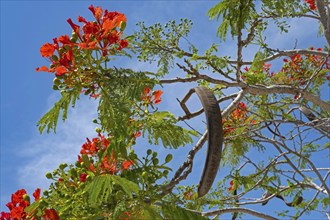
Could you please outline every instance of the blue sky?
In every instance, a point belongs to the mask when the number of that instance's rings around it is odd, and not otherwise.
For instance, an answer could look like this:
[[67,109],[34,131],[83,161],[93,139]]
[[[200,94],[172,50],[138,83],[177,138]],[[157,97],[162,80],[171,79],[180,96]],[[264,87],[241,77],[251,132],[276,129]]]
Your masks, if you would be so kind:
[[[95,102],[83,99],[75,109],[70,110],[68,122],[58,124],[57,135],[51,134],[40,135],[36,126],[38,120],[52,105],[58,98],[57,92],[51,89],[53,77],[50,73],[35,73],[35,68],[44,65],[49,65],[47,61],[41,58],[39,51],[40,46],[58,36],[71,33],[71,29],[65,19],[71,18],[75,21],[78,15],[91,19],[91,12],[87,9],[90,4],[102,7],[111,11],[119,11],[125,14],[128,20],[126,32],[128,35],[138,28],[135,24],[139,21],[144,21],[149,24],[183,18],[192,19],[194,23],[189,40],[204,50],[213,42],[220,43],[215,34],[218,23],[207,18],[206,11],[218,1],[122,1],[1,1],[1,161],[1,210],[7,210],[5,205],[10,199],[10,195],[18,189],[25,188],[30,194],[38,187],[45,189],[49,183],[44,176],[47,171],[51,171],[62,162],[71,162],[75,161],[80,148],[86,137],[95,137],[94,126],[90,121],[95,117],[96,109]],[[304,22],[292,20],[293,31],[284,37],[274,30],[269,31],[269,41],[279,49],[293,47],[295,39],[299,39],[298,47],[306,48],[312,45],[317,48],[325,45],[324,38],[316,38],[318,26],[314,23],[309,21]],[[188,86],[169,86],[164,95],[164,100],[161,105],[161,109],[175,111],[178,115],[183,113],[173,97],[181,98],[189,90]],[[126,60],[116,64],[130,68],[146,70],[156,70],[156,65]],[[230,42],[223,44],[219,53],[233,55],[235,45]],[[201,166],[196,166],[196,170],[193,174],[199,179]],[[204,155],[197,159],[197,163],[204,164]],[[245,57],[252,57],[255,51],[246,52]],[[199,119],[192,122],[193,126],[200,123]],[[192,183],[196,184],[194,176],[190,176]],[[163,154],[168,153],[167,150],[159,149]],[[187,145],[185,152],[191,150]],[[176,164],[181,164],[180,157]],[[181,73],[173,72],[171,76]]]

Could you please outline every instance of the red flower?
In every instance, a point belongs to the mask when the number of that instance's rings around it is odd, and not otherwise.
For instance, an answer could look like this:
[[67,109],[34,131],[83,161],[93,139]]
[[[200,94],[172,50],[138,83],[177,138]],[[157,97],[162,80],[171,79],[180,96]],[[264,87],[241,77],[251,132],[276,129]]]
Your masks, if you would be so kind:
[[305,1],[309,6],[311,10],[316,10],[317,8],[316,7],[315,0],[305,0]]
[[55,48],[53,44],[47,43],[43,45],[42,45],[40,49],[40,53],[42,57],[50,57],[54,54]]
[[148,95],[150,91],[150,88],[148,87],[147,86],[144,90],[145,95]]
[[1,212],[0,217],[1,220],[5,220],[5,219],[9,220],[11,218],[10,213],[11,212]]
[[124,161],[122,165],[122,166],[124,170],[128,170],[130,167],[131,165],[132,167],[133,163],[132,161]]
[[38,72],[52,72],[48,67],[44,66],[41,67],[39,68],[40,67],[36,68],[37,73]]
[[55,209],[45,209],[43,217],[45,220],[58,220],[60,219]]
[[56,67],[55,71],[56,69],[56,74],[54,75],[58,76],[61,76],[68,72],[67,68],[66,68],[63,66],[60,66]]
[[17,204],[23,200],[23,197],[26,193],[25,189],[22,189],[17,191],[13,194],[12,195],[11,199],[12,201],[15,205]]
[[85,173],[81,174],[79,179],[80,179],[81,182],[86,182],[87,175],[88,174]]
[[11,210],[15,207],[15,204],[12,202],[8,202],[6,205],[10,211]]
[[141,132],[139,131],[137,132],[135,132],[134,137],[136,138],[141,136]]
[[24,207],[20,206],[16,207],[14,207],[10,212],[12,218],[14,219],[18,219],[25,218],[26,214],[24,211]]
[[70,25],[74,31],[79,37],[80,35],[80,26],[73,23],[70,17],[68,20],[67,18],[67,21]]
[[87,23],[86,19],[81,16],[78,16],[78,22],[80,22]]
[[41,189],[39,188],[37,188],[33,194],[33,195],[35,199],[35,201],[38,201],[40,198],[40,193]]
[[124,39],[120,40],[120,44],[119,48],[116,49],[118,50],[122,50],[122,49],[127,47],[128,45],[128,41]]
[[231,191],[234,189],[234,181],[232,179],[230,182],[230,188],[229,186],[228,190]]
[[99,21],[101,17],[103,12],[101,7],[96,7],[95,9],[93,5],[91,5],[90,4],[89,9],[93,14],[94,16],[97,20],[98,21]]
[[161,102],[161,98],[160,97],[163,93],[163,91],[161,90],[157,90],[156,92],[155,90],[154,97],[154,103],[157,104]]
[[71,41],[68,35],[63,35],[65,36],[61,36],[58,38],[58,42],[62,43],[64,45],[71,45],[74,43],[72,42]]

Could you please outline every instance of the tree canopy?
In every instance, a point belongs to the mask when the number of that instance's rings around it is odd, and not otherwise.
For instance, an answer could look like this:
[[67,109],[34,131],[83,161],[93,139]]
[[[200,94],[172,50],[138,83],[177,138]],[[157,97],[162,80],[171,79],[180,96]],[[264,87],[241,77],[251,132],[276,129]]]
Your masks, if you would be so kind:
[[[54,182],[42,194],[38,188],[33,195],[33,202],[23,189],[16,191],[7,205],[9,212],[1,212],[1,219],[196,219],[219,219],[230,212],[231,219],[244,219],[248,217],[267,219],[289,218],[300,219],[309,216],[321,216],[330,219],[329,149],[330,113],[329,93],[330,41],[330,3],[324,0],[221,0],[206,13],[209,18],[220,24],[214,32],[221,41],[202,51],[189,41],[189,34],[194,22],[187,19],[149,26],[142,22],[138,24],[139,30],[132,35],[125,35],[125,27],[129,24],[124,14],[91,5],[89,9],[95,18],[91,22],[80,16],[77,21],[67,20],[73,32],[69,35],[62,35],[41,46],[40,55],[50,61],[50,66],[37,67],[37,71],[54,73],[53,89],[61,94],[60,98],[38,123],[39,132],[56,132],[58,120],[68,120],[68,110],[74,107],[81,96],[87,96],[98,101],[97,118],[92,121],[98,126],[95,137],[86,138],[75,164],[62,163],[56,170],[45,175]],[[290,48],[280,49],[268,43],[266,32],[275,28],[284,33],[290,30],[289,19],[313,19],[319,21],[320,33],[326,40],[323,48],[298,48],[295,44]],[[221,148],[220,156],[215,159],[221,161],[219,172],[217,166],[205,163],[204,172],[221,175],[221,178],[205,180],[212,188],[200,193],[199,188],[204,182],[189,185],[183,184],[197,164],[195,156],[207,140],[214,138],[212,144],[218,144],[216,148],[208,149],[207,161]],[[179,86],[186,83],[191,90],[187,89],[186,94],[178,94],[181,98],[177,100],[184,113],[176,116],[170,109],[159,108],[162,96],[172,84]],[[157,71],[115,67],[111,62],[119,56],[127,57],[137,62],[157,63]],[[191,110],[188,100],[194,96],[194,90],[199,96],[203,90],[208,101],[200,110]],[[135,149],[138,139],[146,139],[150,146],[144,155],[136,154]],[[230,41],[235,43],[235,56],[220,55],[221,47]],[[188,123],[193,119],[203,120],[204,114],[208,117],[207,126],[202,123],[197,129]],[[170,149],[171,153],[161,156],[151,145]],[[180,167],[169,167],[171,159],[184,158]],[[178,155],[179,149],[187,145],[193,146],[187,155]],[[217,118],[217,108],[207,109],[210,103],[220,107],[222,116]],[[252,59],[246,58],[246,52],[255,51]],[[277,205],[269,208],[270,203]]]

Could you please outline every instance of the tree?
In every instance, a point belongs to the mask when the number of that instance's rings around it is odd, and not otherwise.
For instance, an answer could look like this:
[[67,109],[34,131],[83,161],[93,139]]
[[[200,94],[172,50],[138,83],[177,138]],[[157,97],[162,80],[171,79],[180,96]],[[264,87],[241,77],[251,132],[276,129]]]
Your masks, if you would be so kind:
[[[78,17],[79,25],[68,19],[73,31],[71,37],[64,35],[54,39],[52,43],[46,43],[40,49],[41,55],[51,61],[50,67],[42,66],[36,70],[55,73],[53,89],[61,92],[61,98],[48,113],[43,116],[38,124],[41,133],[55,131],[59,117],[66,121],[69,107],[74,105],[82,93],[98,100],[98,118],[93,121],[99,126],[96,137],[85,141],[75,164],[61,164],[54,172],[45,174],[47,178],[55,180],[41,197],[39,188],[34,194],[35,202],[31,202],[24,189],[16,191],[7,205],[11,212],[1,214],[1,218],[7,219],[12,218],[79,219],[83,218],[92,219],[202,219],[220,216],[225,213],[231,213],[232,219],[245,218],[246,214],[267,219],[276,219],[275,215],[297,219],[308,214],[328,216],[330,167],[323,167],[320,159],[329,160],[329,128],[330,104],[326,100],[329,80],[330,4],[322,0],[293,0],[263,1],[223,0],[208,11],[209,18],[221,21],[217,33],[223,44],[230,40],[237,41],[237,57],[218,56],[222,45],[214,44],[202,54],[187,38],[193,22],[184,19],[179,22],[171,21],[164,25],[158,24],[148,27],[143,23],[139,24],[140,30],[131,36],[125,36],[126,18],[124,14],[108,11],[91,5],[89,9],[96,21],[88,21],[82,17]],[[317,19],[328,45],[323,48],[279,49],[275,49],[268,45],[264,33],[267,29],[276,27],[283,32],[288,31],[287,18],[299,18]],[[223,139],[221,155],[220,173],[225,177],[215,183],[210,191],[205,186],[205,196],[197,188],[204,184],[184,186],[181,181],[188,178],[193,168],[194,157],[207,140],[218,135]],[[167,84],[193,83],[203,89],[190,90],[179,102],[185,114],[177,116],[168,111],[162,111],[157,108]],[[188,126],[180,126],[181,121],[186,122],[206,112],[215,101],[222,106],[221,123],[216,123],[217,127],[207,129],[203,134]],[[158,72],[110,67],[115,56],[127,56],[142,62],[158,62]],[[144,136],[151,145],[159,145],[173,150],[173,155],[169,154],[163,159],[149,148],[145,155],[137,155],[134,150],[136,139]],[[171,161],[179,147],[193,143],[199,139],[181,166],[173,171],[167,164]],[[204,108],[192,113],[186,103],[193,93],[210,98],[210,103],[203,103]],[[242,55],[256,45],[258,49],[253,60],[246,60]],[[277,198],[278,209],[270,213],[264,208]],[[170,79],[167,75],[172,71],[184,72],[187,76]],[[206,163],[207,175],[215,176],[217,172]],[[214,124],[217,114],[212,114],[207,122]],[[212,185],[214,179],[205,177],[205,184]],[[164,91],[156,89],[158,85],[165,87]],[[213,93],[217,99],[212,101]],[[209,149],[209,157],[213,151]]]

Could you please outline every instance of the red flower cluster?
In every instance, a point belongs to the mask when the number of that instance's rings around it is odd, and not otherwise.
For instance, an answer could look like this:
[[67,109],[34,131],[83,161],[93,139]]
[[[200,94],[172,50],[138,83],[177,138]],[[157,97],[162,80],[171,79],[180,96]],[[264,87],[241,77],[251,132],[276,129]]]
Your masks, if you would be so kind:
[[[243,124],[246,123],[247,119],[248,119],[247,108],[246,104],[244,102],[240,102],[235,110],[233,110],[231,114],[228,118],[224,119],[222,119],[222,122],[224,130],[224,135],[227,135],[235,131],[235,126],[238,125],[238,126]],[[252,119],[251,124],[255,124],[255,120],[253,120]]]
[[232,179],[230,182],[230,188],[229,186],[228,190],[231,191],[234,189],[234,181]]
[[[38,71],[55,72],[57,76],[61,76],[67,73],[77,71],[77,65],[75,62],[75,57],[79,57],[84,50],[100,50],[103,56],[107,56],[110,50],[111,55],[115,53],[114,48],[110,48],[110,46],[118,44],[117,50],[121,50],[129,45],[126,39],[120,39],[123,30],[124,30],[126,23],[126,19],[125,15],[118,12],[109,12],[105,9],[104,15],[102,8],[91,5],[89,9],[93,14],[97,21],[86,21],[86,19],[80,16],[78,18],[78,22],[84,23],[81,29],[79,25],[73,23],[70,17],[67,21],[73,29],[73,33],[71,39],[67,34],[53,39],[53,43],[45,43],[40,49],[41,56],[48,58],[51,62],[51,69],[45,66],[35,69]],[[57,50],[58,56],[54,55]],[[116,29],[119,28],[119,31]]]
[[[31,219],[35,219],[35,217],[30,216],[23,210],[30,205],[30,199],[28,195],[27,194],[25,189],[21,189],[17,191],[11,196],[11,202],[10,202],[5,205],[9,208],[10,212],[1,212],[0,216],[0,220],[16,220],[27,219],[27,218]],[[58,214],[57,214],[56,210],[52,209],[46,209],[44,212],[43,218],[49,220],[58,220],[59,218]],[[33,194],[36,202],[40,199],[40,188],[37,188]]]
[[30,203],[27,199],[27,194],[25,190],[26,189],[22,189],[17,191],[11,196],[11,202],[10,202],[5,205],[9,208],[10,212],[6,213],[5,212],[1,212],[0,220],[9,219],[24,219],[27,217],[27,213],[24,210],[26,207],[30,205]]
[[[295,54],[283,59],[284,63],[283,67],[278,73],[271,76],[273,80],[277,83],[282,84],[295,84],[299,86],[304,86],[312,74],[311,70],[319,68],[323,65],[324,59],[319,55],[312,55],[314,54],[306,55]],[[330,59],[328,59],[323,67],[323,68],[328,70],[330,67]],[[316,51],[322,51],[322,48],[317,48]],[[315,50],[312,46],[309,50]],[[324,75],[318,75],[326,77],[324,72]]]
[[90,141],[87,137],[87,142],[85,142],[82,146],[82,150],[81,148],[80,154],[84,154],[88,155],[93,156],[100,150],[105,150],[108,146],[110,143],[110,141],[103,136],[104,135],[98,134],[98,137],[92,139],[92,141]]
[[[133,165],[133,161],[127,160],[121,162],[116,159],[113,152],[111,156],[110,157],[107,155],[102,158],[101,157],[98,153],[99,151],[104,152],[108,147],[110,143],[110,141],[102,135],[98,134],[99,137],[95,138],[93,138],[91,142],[87,137],[87,142],[84,143],[80,152],[81,155],[86,155],[90,158],[92,157],[96,157],[97,158],[96,162],[100,162],[100,165],[96,166],[95,167],[91,159],[89,165],[87,165],[87,168],[93,172],[106,173],[115,174],[123,170],[127,170]],[[80,177],[80,181],[85,183],[87,175],[85,174],[81,174]],[[78,160],[79,162],[83,162],[82,156],[78,155]]]
[[147,86],[144,90],[144,95],[143,93],[142,98],[146,104],[159,104],[161,101],[161,96],[163,93],[163,91],[162,90],[158,90],[151,92],[150,88],[148,87]]
[[[56,75],[53,88],[55,90],[61,89],[82,88],[86,95],[96,98],[100,95],[98,92],[100,83],[99,74],[93,69],[100,64],[100,60],[106,62],[107,59],[102,58],[111,55],[112,55],[128,46],[128,41],[121,38],[126,25],[126,19],[125,15],[118,12],[113,12],[103,11],[101,7],[95,7],[92,5],[88,8],[94,14],[95,21],[88,21],[79,15],[78,22],[82,23],[82,27],[76,24],[70,19],[67,20],[72,29],[72,36],[64,35],[53,39],[53,43],[47,43],[41,46],[40,51],[41,56],[47,58],[51,63],[50,67],[43,66],[35,69],[37,71],[50,72]],[[101,58],[97,59],[95,55],[100,54]],[[91,52],[96,51],[95,54]]]
[[317,9],[316,5],[315,0],[305,0],[305,1],[309,6],[311,10],[316,10]]

